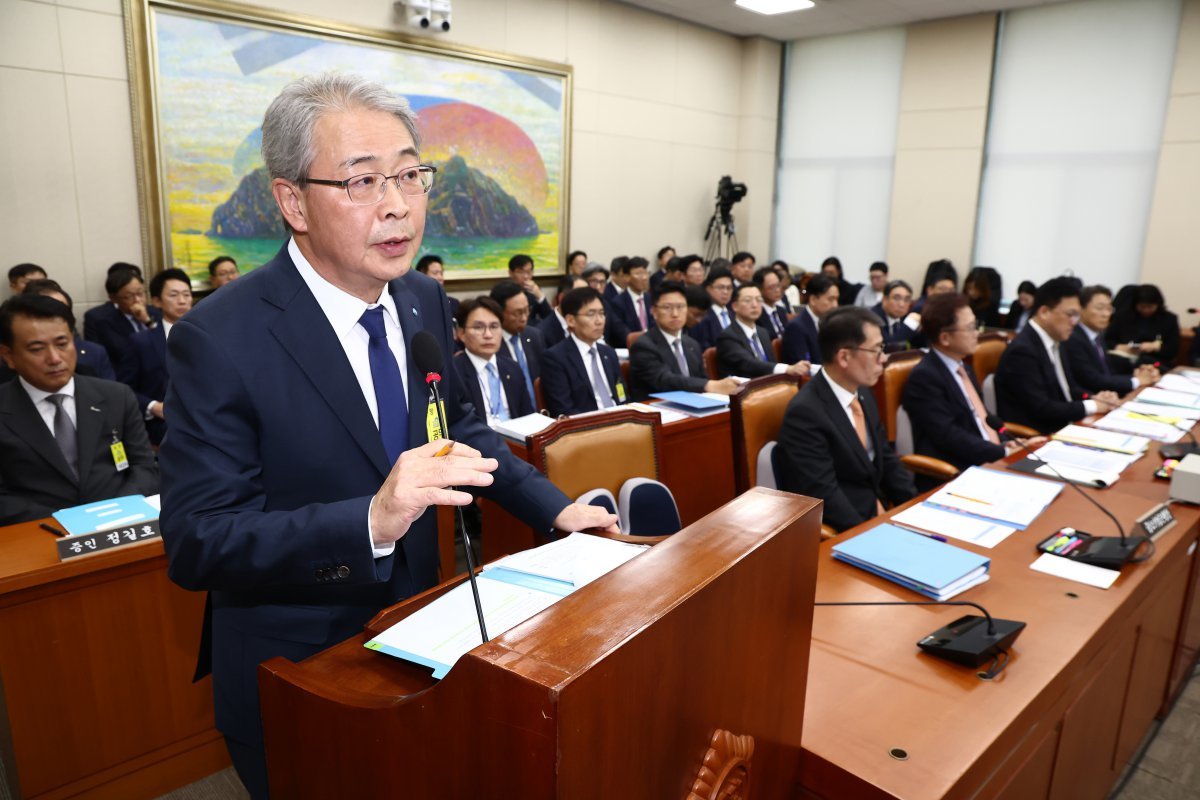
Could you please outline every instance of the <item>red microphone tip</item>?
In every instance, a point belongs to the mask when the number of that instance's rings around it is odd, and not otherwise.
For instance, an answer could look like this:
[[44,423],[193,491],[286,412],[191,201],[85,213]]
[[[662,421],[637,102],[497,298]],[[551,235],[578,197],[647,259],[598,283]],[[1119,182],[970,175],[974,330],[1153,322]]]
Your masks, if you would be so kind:
[[1083,397],[1084,400],[1086,400],[1090,398],[1090,395],[1087,393],[1083,393],[1082,397]]
[[426,375],[425,382],[429,384],[436,382],[440,383],[441,377],[439,373],[431,372]]

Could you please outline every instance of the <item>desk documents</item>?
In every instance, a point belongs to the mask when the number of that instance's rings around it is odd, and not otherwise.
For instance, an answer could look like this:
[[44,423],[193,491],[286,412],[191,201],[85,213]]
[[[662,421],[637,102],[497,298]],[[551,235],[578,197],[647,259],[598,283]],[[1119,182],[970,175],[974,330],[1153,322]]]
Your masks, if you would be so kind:
[[1026,527],[1056,498],[1063,488],[1061,483],[976,467],[971,467],[931,496],[926,502],[934,506],[986,520],[996,521],[1021,529]]
[[1004,524],[934,507],[926,503],[921,503],[910,507],[892,517],[892,521],[903,526],[967,542],[985,548],[991,549],[1015,532],[1015,528]]
[[1056,440],[1044,445],[1036,451],[1037,458],[1028,457],[1011,465],[1014,470],[1034,473],[1053,479],[1061,477],[1074,482],[1092,486],[1112,486],[1119,478],[1121,473],[1132,463],[1138,459],[1140,455],[1084,447]]
[[[574,533],[564,539],[507,557],[485,567],[477,582],[487,628],[492,636],[503,633],[547,608],[558,600],[640,554],[648,546],[623,543],[586,534]],[[482,643],[470,586],[465,581],[436,600],[407,617],[366,643],[365,647],[432,668],[435,680],[443,678],[461,656]]]
[[946,600],[987,580],[990,561],[987,557],[945,544],[885,522],[832,547],[834,558],[878,575],[935,600]]
[[1070,424],[1053,434],[1052,439],[1082,446],[1128,454],[1140,455],[1146,451],[1150,440],[1142,436]]
[[1145,389],[1138,394],[1137,399],[1143,402],[1170,407],[1177,407],[1194,410],[1200,409],[1200,394],[1193,394],[1186,392],[1174,391],[1153,386]]
[[1043,553],[1036,561],[1031,564],[1031,568],[1037,571],[1104,589],[1108,589],[1121,574],[1118,570],[1111,570],[1071,560],[1047,553]]

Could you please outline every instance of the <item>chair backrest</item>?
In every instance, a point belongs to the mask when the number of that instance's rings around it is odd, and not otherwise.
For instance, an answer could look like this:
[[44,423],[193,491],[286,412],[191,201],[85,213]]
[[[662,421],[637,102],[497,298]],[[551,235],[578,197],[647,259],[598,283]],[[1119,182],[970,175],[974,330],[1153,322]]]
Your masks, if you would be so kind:
[[998,414],[996,401],[995,376],[994,372],[983,379],[982,386],[982,400],[987,410],[992,414]]
[[1009,332],[991,331],[980,335],[977,350],[969,359],[977,380],[982,383],[987,377],[994,373],[1010,338]]
[[747,382],[731,398],[731,424],[733,443],[735,490],[739,495],[758,484],[758,456],[763,446],[777,438],[787,406],[805,380],[797,376],[783,374],[760,377]]
[[777,446],[777,441],[769,441],[759,450],[756,460],[756,474],[755,485],[766,488],[777,489],[777,478],[775,468],[775,450]]
[[911,421],[905,409],[901,405],[897,410],[895,420],[895,431],[894,448],[897,456],[903,456],[913,454],[914,448]]
[[623,386],[629,387],[631,366],[629,360],[624,360],[620,362],[620,369]]
[[661,424],[659,415],[630,409],[621,409],[600,414],[573,417],[560,420],[528,438],[530,462],[569,497],[577,497],[590,490],[602,488],[617,496],[626,480],[637,477],[660,479],[660,456]]
[[771,341],[774,360],[778,363],[781,359],[782,337],[777,337]]
[[640,330],[638,331],[634,331],[627,334],[626,343],[626,348],[631,348],[638,338],[645,334],[646,331]]
[[919,350],[909,350],[888,355],[882,375],[873,388],[876,401],[889,441],[896,442],[896,418],[905,384],[913,369],[925,354]]
[[535,402],[535,411],[541,411],[546,409],[543,393],[541,377],[535,378],[533,382],[535,397],[533,398]]
[[659,481],[646,478],[631,478],[622,485],[618,501],[620,526],[623,532],[632,536],[667,536],[678,532],[682,527],[677,505],[669,489]]
[[715,347],[709,347],[704,350],[702,354],[704,367],[710,380],[717,380],[719,377],[717,366],[717,352]]

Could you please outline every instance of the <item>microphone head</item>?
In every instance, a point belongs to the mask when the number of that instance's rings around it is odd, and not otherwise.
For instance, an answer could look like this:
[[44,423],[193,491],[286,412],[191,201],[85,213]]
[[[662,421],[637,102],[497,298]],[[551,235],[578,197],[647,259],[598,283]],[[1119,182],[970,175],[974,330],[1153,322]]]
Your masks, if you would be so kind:
[[985,419],[986,424],[995,430],[999,433],[1005,433],[1005,425],[1002,419],[998,415],[992,414],[988,414]]
[[444,365],[444,356],[436,337],[427,331],[421,330],[414,334],[411,344],[412,358],[419,371],[425,374],[442,372]]

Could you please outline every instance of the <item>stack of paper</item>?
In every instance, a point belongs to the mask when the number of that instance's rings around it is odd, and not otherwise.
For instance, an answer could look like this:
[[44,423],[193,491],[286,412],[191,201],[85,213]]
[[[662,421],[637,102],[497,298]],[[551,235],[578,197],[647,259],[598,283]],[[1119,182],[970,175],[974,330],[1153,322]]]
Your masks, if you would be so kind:
[[1162,376],[1155,386],[1160,389],[1179,392],[1194,395],[1200,395],[1200,379],[1191,377],[1191,373],[1184,373],[1182,374],[1167,374]]
[[925,503],[921,503],[909,507],[902,512],[892,517],[892,521],[902,526],[971,543],[978,546],[991,549],[1016,531],[1014,527],[941,508]]
[[1055,479],[1059,478],[1094,486],[1110,486],[1118,480],[1122,471],[1141,456],[1130,454],[1079,446],[1056,440],[1048,443],[1036,451],[1037,458],[1029,457],[1011,466],[1018,471],[1031,472]]
[[1161,442],[1172,443],[1177,441],[1184,435],[1184,431],[1178,426],[1182,418],[1174,416],[1164,416],[1170,413],[1167,406],[1151,406],[1158,409],[1159,413],[1147,413],[1129,409],[1127,404],[1110,412],[1096,422],[1095,426],[1104,430],[1132,434]]
[[1143,390],[1136,396],[1139,401],[1163,406],[1176,407],[1195,410],[1200,408],[1200,394],[1194,394],[1186,392],[1165,389],[1154,386]]
[[971,467],[931,496],[926,502],[939,507],[975,517],[999,522],[1021,529],[1026,527],[1056,498],[1063,488],[1061,483],[1036,479],[978,467]]
[[689,419],[688,415],[673,409],[661,403],[652,405],[643,403],[632,402],[627,404],[623,407],[633,409],[649,413],[658,413],[661,419],[661,423],[665,425],[671,423]]
[[1053,439],[1091,448],[1129,454],[1140,454],[1146,451],[1149,445],[1149,439],[1143,436],[1134,435],[1071,424],[1061,429],[1053,435]]
[[893,525],[885,523],[836,545],[832,550],[835,558],[885,578],[935,600],[946,600],[987,580],[990,561],[987,557],[969,552]]
[[[485,568],[477,580],[486,626],[490,637],[498,636],[545,609],[558,600],[640,554],[648,546],[628,544],[586,534],[574,533],[564,539],[505,558]],[[444,677],[461,656],[482,643],[470,583],[464,582],[366,643],[365,647],[432,668],[435,680]]]
[[533,413],[503,421],[493,418],[488,423],[492,429],[504,436],[511,438],[523,443],[526,441],[526,437],[540,432],[554,423],[554,418],[537,413]]

